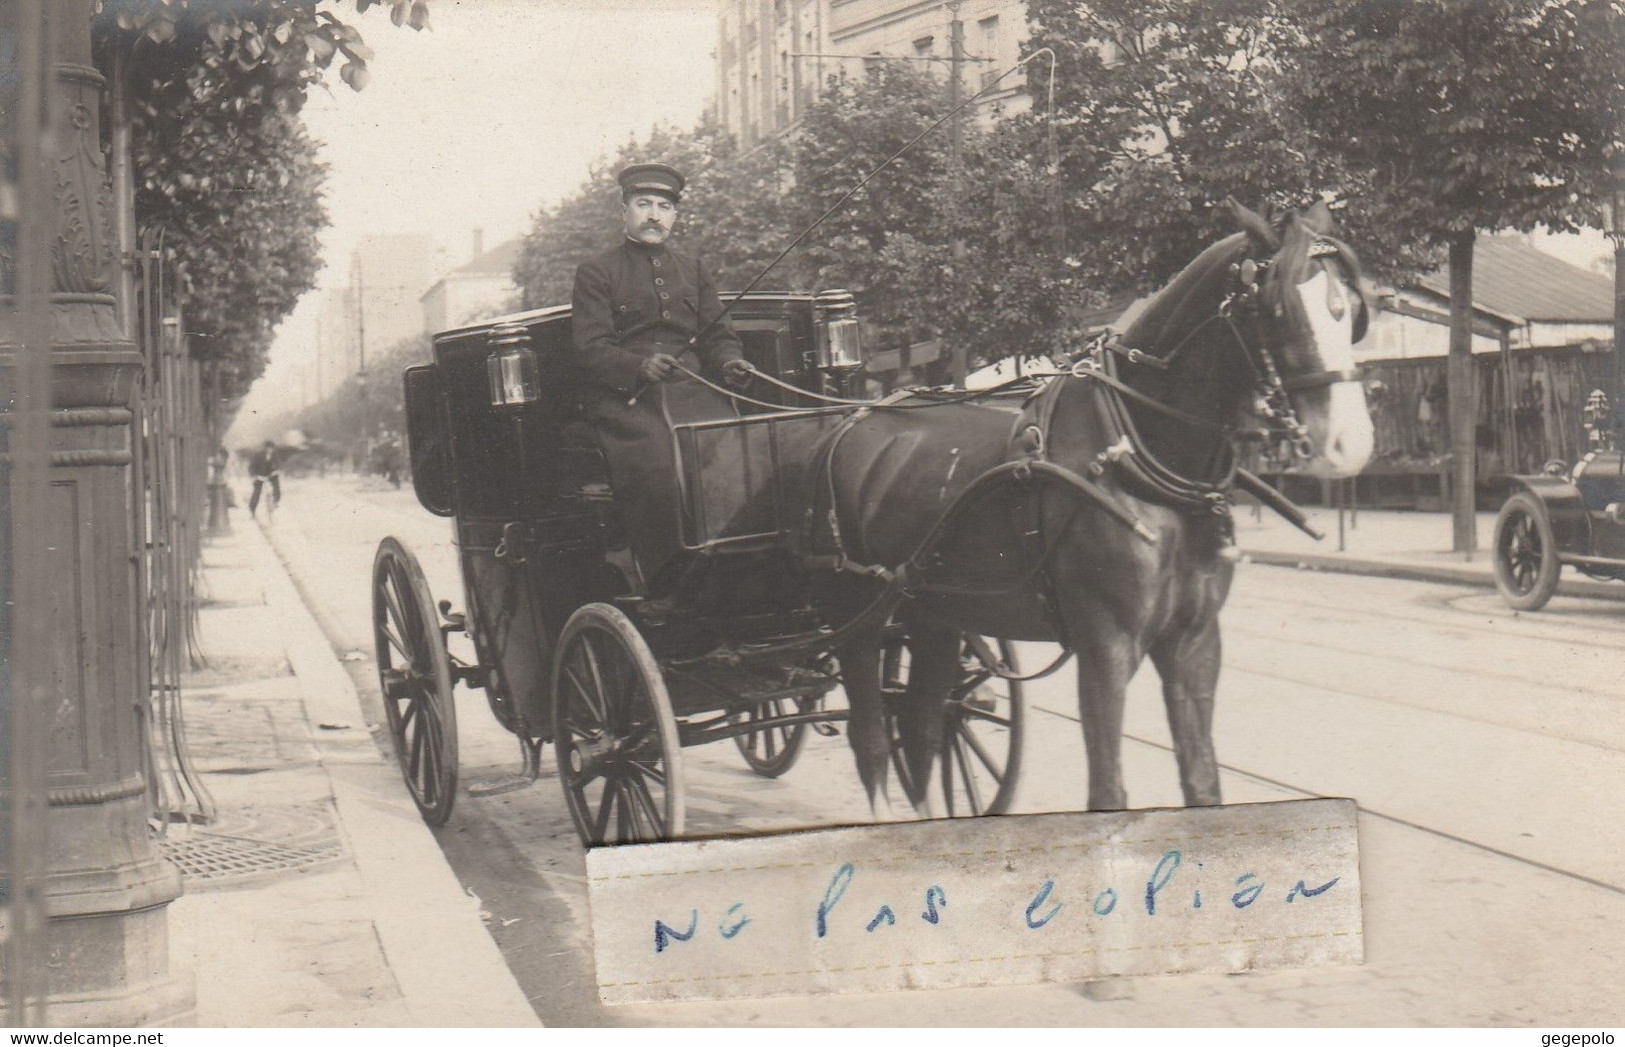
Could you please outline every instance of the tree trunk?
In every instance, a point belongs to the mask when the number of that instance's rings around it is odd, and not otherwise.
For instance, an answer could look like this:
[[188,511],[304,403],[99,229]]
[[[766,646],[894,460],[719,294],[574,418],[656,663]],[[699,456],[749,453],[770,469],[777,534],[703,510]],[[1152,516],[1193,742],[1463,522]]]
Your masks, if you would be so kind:
[[1449,244],[1449,272],[1451,317],[1447,377],[1448,418],[1452,455],[1452,495],[1453,551],[1464,553],[1470,559],[1476,548],[1476,520],[1475,515],[1477,386],[1472,356],[1473,314],[1472,273],[1475,233],[1470,231],[1453,235]]

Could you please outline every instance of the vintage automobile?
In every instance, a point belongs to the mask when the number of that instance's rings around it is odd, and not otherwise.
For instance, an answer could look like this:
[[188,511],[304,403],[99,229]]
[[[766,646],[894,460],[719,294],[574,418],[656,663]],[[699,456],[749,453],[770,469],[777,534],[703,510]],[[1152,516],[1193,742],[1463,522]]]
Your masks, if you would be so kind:
[[1494,531],[1493,560],[1496,584],[1505,601],[1517,611],[1536,611],[1545,605],[1556,591],[1564,564],[1596,579],[1625,579],[1625,455],[1619,447],[1606,394],[1599,390],[1589,396],[1583,412],[1590,451],[1569,471],[1561,461],[1549,462],[1543,475],[1511,477],[1516,487],[1499,512]]
[[[781,489],[797,481],[792,453],[843,414],[842,407],[787,410],[795,391],[849,395],[863,379],[859,327],[850,292],[753,292],[732,304],[731,320],[754,367],[786,386],[757,387],[737,418],[672,426],[684,504],[670,524],[694,559],[680,582],[692,598],[657,612],[630,553],[609,467],[578,407],[568,305],[522,312],[435,335],[432,363],[407,369],[404,388],[412,484],[424,509],[453,520],[467,611],[433,600],[415,556],[393,536],[379,544],[372,581],[376,659],[387,718],[403,777],[425,820],[438,825],[448,819],[459,786],[454,684],[483,690],[496,720],[519,740],[524,769],[511,783],[485,783],[487,792],[536,780],[543,743],[554,743],[566,801],[584,845],[659,840],[682,835],[685,817],[682,748],[731,738],[757,774],[779,776],[796,760],[809,729],[831,734],[848,713],[824,702],[842,678],[832,648],[841,626],[798,589],[782,545],[791,526]],[[961,675],[948,703],[940,785],[950,814],[1000,813],[1009,806],[1021,754],[1022,696],[1010,644],[967,636],[962,644]],[[747,506],[738,477],[716,477],[717,446],[743,443],[771,462]],[[888,697],[907,686],[908,637],[888,626],[881,684]],[[452,655],[450,636],[467,633],[474,657]]]

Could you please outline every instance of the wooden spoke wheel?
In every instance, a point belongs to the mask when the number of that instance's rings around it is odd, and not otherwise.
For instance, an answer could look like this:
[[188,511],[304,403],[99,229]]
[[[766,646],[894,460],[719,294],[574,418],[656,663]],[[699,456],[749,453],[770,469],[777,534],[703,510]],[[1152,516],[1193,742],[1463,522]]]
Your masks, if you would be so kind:
[[817,705],[817,699],[809,698],[796,699],[780,698],[762,703],[739,715],[734,719],[764,726],[747,734],[735,736],[734,741],[749,767],[758,775],[770,778],[780,777],[790,769],[798,759],[806,739],[807,723],[786,726],[774,725],[772,721],[793,712],[810,712]]
[[[1006,814],[1013,804],[1024,746],[1025,708],[1022,681],[1002,678],[998,673],[1019,674],[1014,647],[1010,642],[966,634],[960,643],[958,679],[944,707],[941,740],[931,769],[948,817]],[[919,795],[909,768],[898,723],[907,686],[910,664],[906,638],[887,642],[882,648],[882,688],[893,714],[887,718],[892,738],[893,765],[911,800]]]
[[385,712],[398,762],[408,788],[425,821],[434,827],[446,823],[456,796],[458,769],[458,745],[450,660],[429,588],[416,558],[393,536],[380,542],[373,569],[373,619],[377,667]]
[[1519,491],[1510,497],[1499,512],[1494,529],[1493,564],[1497,587],[1507,604],[1519,611],[1536,611],[1545,605],[1556,591],[1560,578],[1561,566],[1547,513],[1535,496],[1526,491]]
[[593,603],[578,609],[565,624],[555,651],[551,684],[553,732],[561,782],[577,829],[585,846],[670,840],[682,834],[684,822],[684,787],[677,725],[662,674],[643,637],[623,612],[609,604]]

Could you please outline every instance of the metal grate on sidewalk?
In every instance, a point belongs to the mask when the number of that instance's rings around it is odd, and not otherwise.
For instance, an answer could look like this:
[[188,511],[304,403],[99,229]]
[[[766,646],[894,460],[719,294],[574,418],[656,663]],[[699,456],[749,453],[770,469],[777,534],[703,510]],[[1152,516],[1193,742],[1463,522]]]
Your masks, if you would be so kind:
[[314,869],[340,860],[346,854],[327,804],[294,807],[243,809],[224,815],[217,824],[207,828],[195,827],[164,835],[158,842],[164,857],[177,866],[191,889],[207,889],[260,881]]

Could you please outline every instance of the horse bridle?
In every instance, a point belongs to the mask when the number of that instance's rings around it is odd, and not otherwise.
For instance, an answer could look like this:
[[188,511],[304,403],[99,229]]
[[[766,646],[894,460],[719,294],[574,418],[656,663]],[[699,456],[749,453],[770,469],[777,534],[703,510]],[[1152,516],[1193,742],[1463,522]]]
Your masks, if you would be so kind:
[[[1130,362],[1165,371],[1184,348],[1211,324],[1222,323],[1228,328],[1256,384],[1265,421],[1287,434],[1294,455],[1306,459],[1313,456],[1313,444],[1291,401],[1291,393],[1361,379],[1360,368],[1327,369],[1283,379],[1263,336],[1264,318],[1260,315],[1259,298],[1266,275],[1276,267],[1273,259],[1244,258],[1230,264],[1229,271],[1235,284],[1221,301],[1214,316],[1196,325],[1171,351],[1162,357],[1125,345],[1115,337],[1102,337],[1093,348],[1091,355],[1103,349],[1116,353]],[[1311,258],[1335,255],[1338,250],[1333,244],[1316,240],[1308,249]],[[1160,411],[1191,422],[1195,420],[1144,395],[1135,397]],[[1249,341],[1236,323],[1238,315],[1251,317],[1257,337]]]

